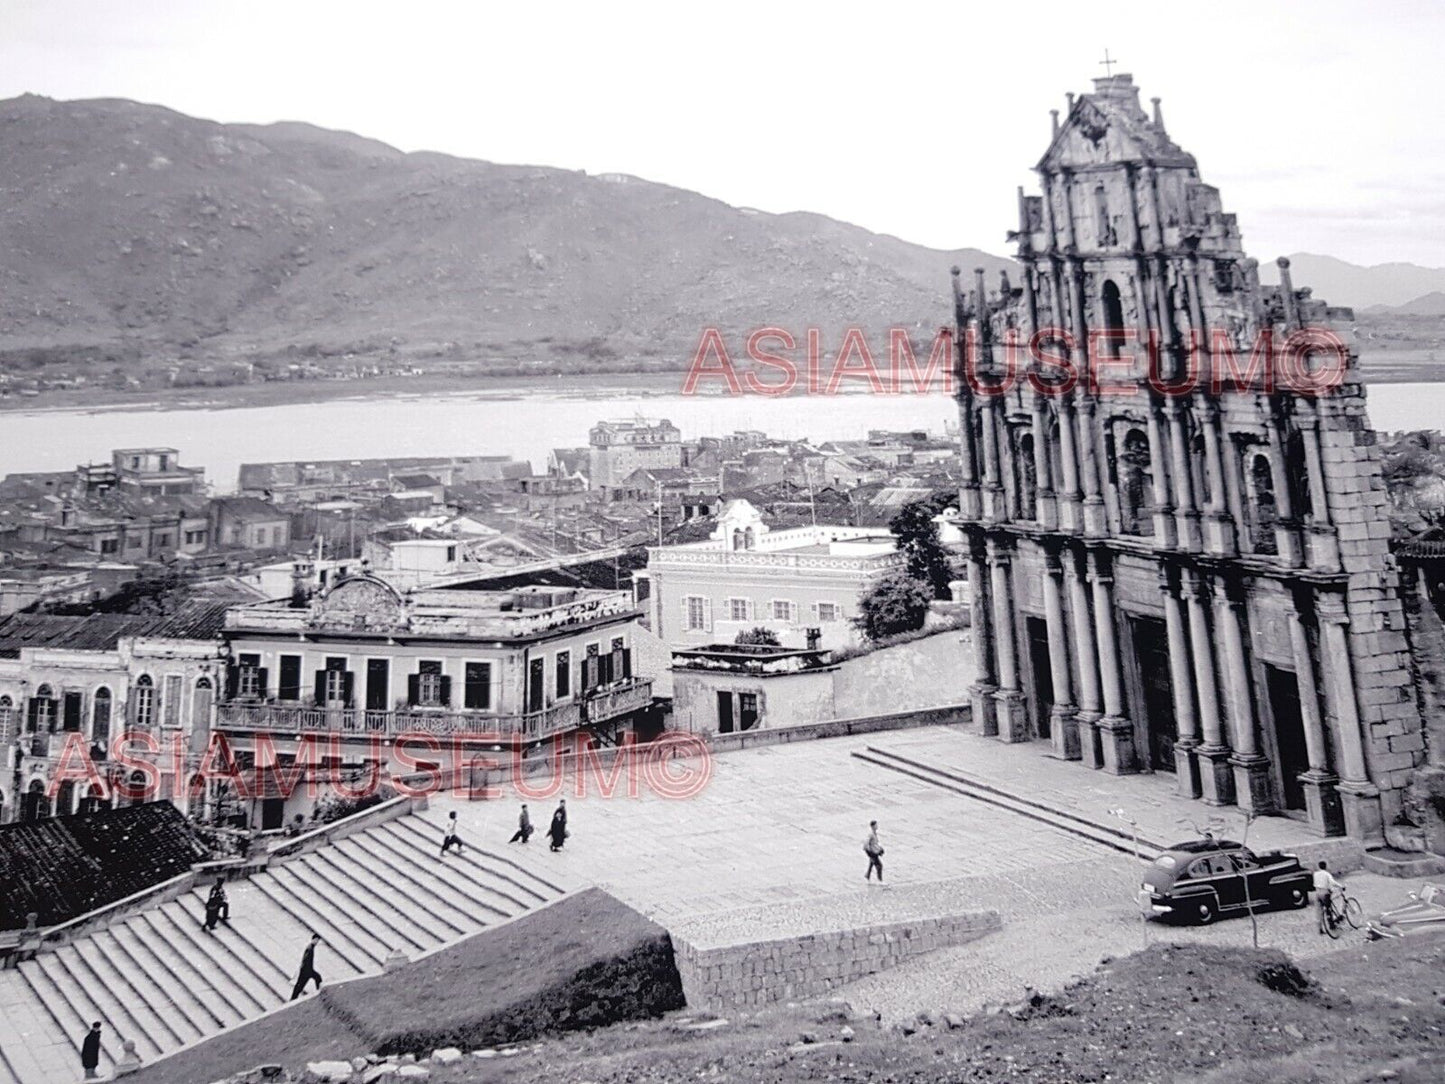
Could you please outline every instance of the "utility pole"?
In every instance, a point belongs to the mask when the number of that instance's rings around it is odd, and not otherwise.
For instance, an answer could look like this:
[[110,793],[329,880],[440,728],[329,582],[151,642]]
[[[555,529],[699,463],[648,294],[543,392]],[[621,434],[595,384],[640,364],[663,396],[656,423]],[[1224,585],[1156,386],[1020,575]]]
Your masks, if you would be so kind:
[[657,489],[657,543],[658,547],[663,547],[663,521],[662,484],[660,479],[656,481]]
[[[1110,811],[1112,815],[1118,818],[1130,828],[1134,854],[1137,862],[1142,866],[1143,861],[1139,848],[1137,826],[1137,820],[1129,816],[1123,808],[1117,808]],[[1147,948],[1149,943],[1148,920],[1149,913],[1145,908],[1142,893],[1139,899],[1140,906],[1141,928],[1144,948]]]

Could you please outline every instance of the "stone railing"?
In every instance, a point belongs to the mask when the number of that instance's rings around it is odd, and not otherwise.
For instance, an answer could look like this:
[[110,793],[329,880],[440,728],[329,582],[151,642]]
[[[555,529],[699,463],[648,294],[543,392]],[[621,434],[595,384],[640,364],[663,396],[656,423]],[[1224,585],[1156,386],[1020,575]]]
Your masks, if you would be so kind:
[[217,726],[220,730],[298,735],[308,733],[395,737],[405,734],[474,735],[535,741],[578,728],[585,722],[604,721],[645,707],[651,702],[651,680],[633,678],[536,712],[505,714],[445,709],[376,710],[237,701],[222,702],[217,708]]

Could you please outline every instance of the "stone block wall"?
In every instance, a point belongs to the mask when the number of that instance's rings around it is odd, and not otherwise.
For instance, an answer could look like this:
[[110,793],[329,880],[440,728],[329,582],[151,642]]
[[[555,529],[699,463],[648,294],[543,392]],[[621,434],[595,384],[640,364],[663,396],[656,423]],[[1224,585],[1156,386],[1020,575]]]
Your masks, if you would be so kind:
[[1363,386],[1347,384],[1319,403],[1321,416],[1320,442],[1331,515],[1337,530],[1342,569],[1348,576],[1346,603],[1349,620],[1348,636],[1357,705],[1369,778],[1380,790],[1383,819],[1387,824],[1400,810],[1404,788],[1426,757],[1421,714],[1417,698],[1398,569],[1389,547],[1388,498],[1383,478],[1382,453],[1367,419]]
[[765,941],[715,947],[697,947],[673,935],[674,953],[687,1004],[691,1008],[716,1012],[759,1007],[774,1002],[822,997],[844,984],[891,967],[928,952],[965,943],[1001,927],[998,912],[984,911],[866,926],[844,931],[808,934]]

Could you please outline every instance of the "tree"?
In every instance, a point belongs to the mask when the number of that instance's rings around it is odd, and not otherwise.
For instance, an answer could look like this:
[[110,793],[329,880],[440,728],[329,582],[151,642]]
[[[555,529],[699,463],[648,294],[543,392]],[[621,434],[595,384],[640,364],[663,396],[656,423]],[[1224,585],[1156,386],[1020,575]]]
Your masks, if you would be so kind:
[[869,640],[877,641],[896,634],[922,629],[933,597],[928,584],[905,571],[899,570],[888,574],[878,580],[871,589],[859,599],[859,615],[854,622]]
[[781,647],[779,638],[775,632],[765,627],[759,626],[748,630],[740,631],[735,638],[735,644]]
[[933,518],[951,503],[952,495],[946,492],[904,505],[889,523],[889,529],[897,540],[898,549],[906,557],[906,568],[909,575],[927,585],[932,599],[948,599],[950,595],[949,583],[955,576],[946,551],[940,542],[938,528]]

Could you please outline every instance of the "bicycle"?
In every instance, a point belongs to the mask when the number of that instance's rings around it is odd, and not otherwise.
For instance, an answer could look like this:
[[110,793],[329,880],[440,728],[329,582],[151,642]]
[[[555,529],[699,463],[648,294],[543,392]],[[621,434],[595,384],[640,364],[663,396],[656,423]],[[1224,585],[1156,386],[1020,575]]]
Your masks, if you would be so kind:
[[1363,910],[1358,900],[1346,894],[1345,889],[1341,888],[1331,894],[1325,904],[1325,922],[1326,932],[1331,939],[1338,939],[1346,922],[1353,929],[1360,929],[1363,923]]

